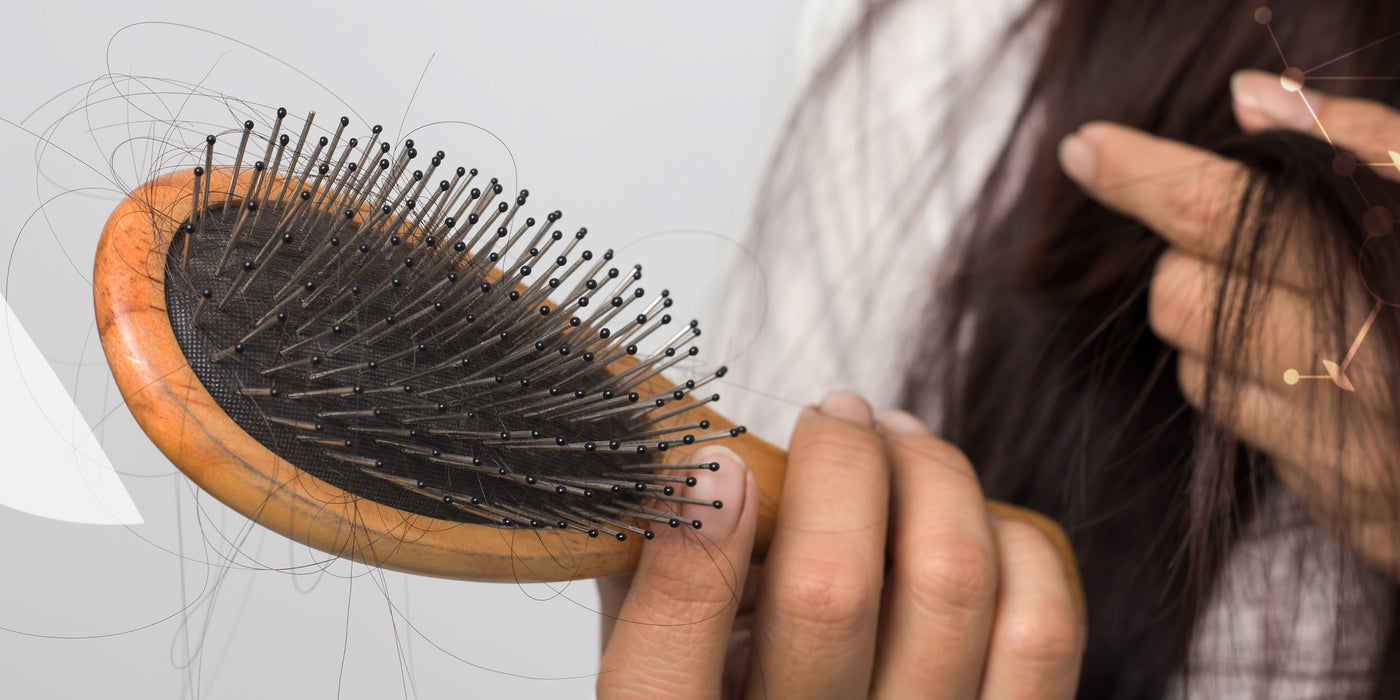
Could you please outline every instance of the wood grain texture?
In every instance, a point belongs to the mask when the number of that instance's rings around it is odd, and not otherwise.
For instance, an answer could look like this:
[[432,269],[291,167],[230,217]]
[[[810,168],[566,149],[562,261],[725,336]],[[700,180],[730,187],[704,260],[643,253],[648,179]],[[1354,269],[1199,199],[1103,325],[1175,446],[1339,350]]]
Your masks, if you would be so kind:
[[[193,171],[182,171],[161,176],[135,190],[112,212],[99,243],[93,279],[96,317],[104,351],[124,400],[139,424],[165,456],[200,487],[241,514],[293,540],[328,553],[404,572],[460,579],[498,581],[546,581],[614,575],[634,569],[643,539],[634,536],[624,542],[567,531],[506,528],[441,520],[385,506],[335,487],[286,462],[242,430],[217,404],[185,361],[165,311],[164,268],[169,242],[190,211]],[[772,531],[785,463],[783,451],[747,434],[721,442],[740,453],[757,474],[762,494],[760,536],[765,544]],[[703,406],[667,422],[674,424],[709,419],[713,429],[730,429],[734,424]],[[210,174],[211,200],[221,204],[231,180],[230,169],[220,168]],[[666,452],[667,463],[685,462],[698,446],[679,446]],[[643,394],[667,391],[673,385],[659,375],[644,385]],[[249,178],[245,170],[237,189],[245,188]],[[242,191],[234,191],[234,206],[242,203]],[[613,366],[617,372],[631,365],[621,361]]]
[[[633,571],[644,539],[633,536],[624,542],[571,531],[520,529],[461,523],[405,512],[341,490],[284,461],[242,430],[217,404],[185,361],[165,311],[164,267],[170,239],[190,212],[193,171],[181,171],[158,177],[130,194],[111,215],[100,238],[93,279],[96,316],[104,351],[124,400],[140,425],[165,456],[200,487],[241,514],[293,540],[328,553],[395,570],[431,576],[481,581],[553,581],[614,575]],[[720,442],[739,454],[755,474],[761,494],[755,558],[763,556],[773,534],[788,457],[784,451],[748,433]],[[1076,588],[1078,576],[1068,541],[1048,519],[1021,509],[993,503],[988,507],[1001,516],[1025,520],[1045,533],[1057,549]],[[660,425],[709,420],[713,431],[736,427],[706,404]],[[230,168],[217,168],[210,175],[211,199],[220,204],[230,185]],[[666,463],[687,462],[700,446],[676,445],[664,454]],[[642,395],[662,393],[674,385],[659,375],[643,384]],[[613,364],[613,371],[623,371],[638,360],[629,356]],[[233,205],[241,205],[243,192],[234,191]],[[238,187],[247,187],[246,171]]]

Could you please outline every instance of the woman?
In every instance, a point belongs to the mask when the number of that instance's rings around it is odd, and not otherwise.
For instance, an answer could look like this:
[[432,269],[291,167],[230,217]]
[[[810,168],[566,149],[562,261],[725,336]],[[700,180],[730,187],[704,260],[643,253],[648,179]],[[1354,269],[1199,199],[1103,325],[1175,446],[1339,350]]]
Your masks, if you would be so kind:
[[[760,336],[739,377],[791,376],[764,389],[790,396],[820,380],[863,388],[883,414],[852,393],[834,393],[797,416],[778,532],[761,566],[746,570],[754,524],[752,484],[733,455],[706,487],[740,508],[705,524],[714,549],[670,533],[649,544],[629,590],[615,581],[603,589],[617,612],[598,681],[601,696],[745,694],[758,697],[1391,697],[1400,692],[1400,464],[1400,252],[1392,238],[1398,174],[1387,152],[1400,146],[1400,37],[1400,8],[1390,3],[1127,2],[1111,0],[1037,0],[1026,6],[944,3],[886,2],[853,9],[834,34],[769,171],[753,243],[773,291]],[[986,497],[1044,512],[1067,532],[1082,579],[1055,554],[1059,531],[1026,513],[987,514]],[[921,26],[938,38],[994,47],[973,61],[926,51]],[[931,286],[918,265],[934,257],[942,271]]]

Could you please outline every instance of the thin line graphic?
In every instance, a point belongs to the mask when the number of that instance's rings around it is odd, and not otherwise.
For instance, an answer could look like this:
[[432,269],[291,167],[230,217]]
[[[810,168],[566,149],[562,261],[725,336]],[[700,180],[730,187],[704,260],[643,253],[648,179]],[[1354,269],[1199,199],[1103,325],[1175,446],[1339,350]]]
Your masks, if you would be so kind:
[[[1337,174],[1349,178],[1369,208],[1362,222],[1370,237],[1379,237],[1389,234],[1395,218],[1393,213],[1381,207],[1370,207],[1353,173],[1356,165],[1378,169],[1395,168],[1400,172],[1400,152],[1387,150],[1390,162],[1358,163],[1354,157],[1340,151],[1320,119],[1318,113],[1302,89],[1308,74],[1343,60],[1380,44],[1400,37],[1400,32],[1393,33],[1323,62],[1306,70],[1291,66],[1283,49],[1271,25],[1273,11],[1267,7],[1260,7],[1254,11],[1253,19],[1267,30],[1284,67],[1280,79],[1282,87],[1287,91],[1297,94],[1312,118],[1320,135],[1338,154],[1338,161],[1333,161]],[[1296,385],[1302,380],[1330,380],[1343,391],[1355,391],[1355,387],[1345,374],[1386,302],[1372,292],[1375,303],[1340,364],[1328,359],[1320,359],[1326,374],[1304,375],[1294,368],[1287,369],[1283,374],[1283,381],[1289,385]],[[1313,76],[1311,80],[1400,80],[1400,76]]]

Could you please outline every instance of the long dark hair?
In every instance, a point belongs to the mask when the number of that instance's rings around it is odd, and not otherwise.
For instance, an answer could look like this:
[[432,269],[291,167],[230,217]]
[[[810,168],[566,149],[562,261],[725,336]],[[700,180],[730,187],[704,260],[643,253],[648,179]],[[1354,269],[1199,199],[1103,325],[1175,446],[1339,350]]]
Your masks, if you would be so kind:
[[[1271,244],[1284,239],[1309,251],[1322,321],[1316,327],[1342,355],[1357,332],[1345,313],[1359,259],[1366,277],[1383,306],[1368,341],[1400,349],[1400,256],[1394,246],[1371,245],[1360,221],[1367,205],[1395,205],[1394,188],[1364,167],[1345,178],[1333,170],[1334,150],[1325,143],[1294,133],[1243,134],[1232,116],[1228,77],[1241,68],[1282,71],[1281,50],[1292,64],[1309,68],[1345,55],[1316,76],[1388,76],[1400,65],[1400,39],[1364,47],[1400,28],[1400,5],[1385,0],[1327,3],[1279,0],[1261,15],[1257,3],[1234,0],[1034,0],[1008,28],[1002,46],[1024,45],[1048,26],[1013,127],[940,268],[923,320],[907,330],[918,346],[899,395],[904,407],[934,419],[979,469],[987,495],[1045,512],[1066,527],[1076,548],[1088,598],[1090,635],[1079,692],[1085,698],[1162,698],[1183,670],[1194,630],[1217,586],[1226,557],[1274,481],[1270,461],[1211,420],[1232,410],[1238,397],[1221,378],[1230,357],[1246,357],[1267,289],[1263,283],[1218,297],[1204,411],[1193,410],[1178,387],[1175,352],[1152,334],[1147,323],[1147,292],[1153,268],[1166,243],[1142,225],[1098,205],[1062,174],[1055,156],[1058,139],[1089,120],[1110,120],[1227,155],[1251,166],[1241,217],[1223,224],[1232,234],[1229,263],[1266,282],[1280,263]],[[844,66],[860,61],[897,1],[868,3],[853,30],[838,43],[809,83],[771,172],[792,168],[793,153],[809,145],[798,124]],[[1338,641],[1351,629],[1375,630],[1375,615],[1383,613],[1380,665],[1332,664],[1360,678],[1338,679],[1334,687],[1370,686],[1377,697],[1400,687],[1400,618],[1389,611],[1335,610]],[[1400,106],[1400,80],[1330,80],[1325,90]],[[784,196],[782,178],[771,178],[760,198],[755,244],[763,247],[782,223],[764,215],[765,201]],[[1346,425],[1349,396],[1312,421],[1319,433]],[[902,193],[912,219],[935,182],[910,182]],[[976,114],[955,114],[939,136],[953,139]],[[969,76],[946,95],[948,100],[980,90],[979,76]],[[1390,365],[1371,369],[1400,388],[1400,367],[1390,352]],[[1254,672],[1276,676],[1310,671],[1269,666]],[[1305,560],[1298,563],[1299,582],[1306,567],[1336,564]],[[1388,494],[1399,481],[1391,464]],[[1330,528],[1346,542],[1346,526]],[[1382,580],[1395,600],[1395,582]]]

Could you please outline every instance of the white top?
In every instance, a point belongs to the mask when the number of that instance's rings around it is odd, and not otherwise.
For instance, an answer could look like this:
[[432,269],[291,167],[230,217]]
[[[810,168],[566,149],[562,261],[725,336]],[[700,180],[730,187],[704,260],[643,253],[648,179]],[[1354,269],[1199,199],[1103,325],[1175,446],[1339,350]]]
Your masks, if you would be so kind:
[[[892,407],[918,339],[909,339],[929,289],[931,269],[958,215],[968,206],[1007,135],[1038,48],[1036,40],[1000,47],[996,41],[1025,0],[911,0],[897,3],[873,29],[865,54],[852,53],[827,75],[791,127],[792,144],[773,165],[759,203],[748,256],[739,258],[720,306],[718,352],[733,368],[722,410],[780,445],[785,442],[800,407],[837,388],[851,388],[870,398],[878,412]],[[1384,578],[1362,566],[1307,518],[1293,498],[1281,489],[1271,494],[1227,564],[1222,585],[1199,624],[1189,661],[1191,682],[1186,692],[1178,685],[1169,696],[1197,698],[1254,698],[1367,697],[1369,687],[1346,676],[1371,677],[1387,615]],[[813,76],[860,16],[862,0],[809,0],[799,27],[800,67]],[[988,51],[1000,52],[996,70],[983,82],[975,102],[950,102],[941,90],[947,81],[981,69]],[[1357,611],[1372,626],[1338,631],[1336,611]],[[955,141],[940,126],[952,109],[968,120]]]
[[[930,266],[947,241],[956,215],[977,191],[1012,122],[1034,46],[1008,47],[1004,77],[979,95],[979,103],[951,105],[943,96],[945,84],[961,76],[1019,9],[1018,0],[923,0],[895,4],[869,44],[867,69],[846,60],[792,127],[796,146],[773,166],[758,201],[755,226],[767,234],[749,241],[751,256],[739,257],[716,324],[721,343],[706,343],[733,368],[731,384],[756,391],[730,390],[722,400],[725,414],[778,443],[785,441],[801,405],[814,403],[831,390],[849,387],[870,399],[877,411],[891,408],[915,345],[902,340],[928,297]],[[805,76],[819,69],[835,44],[848,34],[862,4],[859,0],[821,0],[807,4],[799,28],[799,68]],[[939,127],[952,109],[976,111],[979,116],[955,143],[940,138]]]

